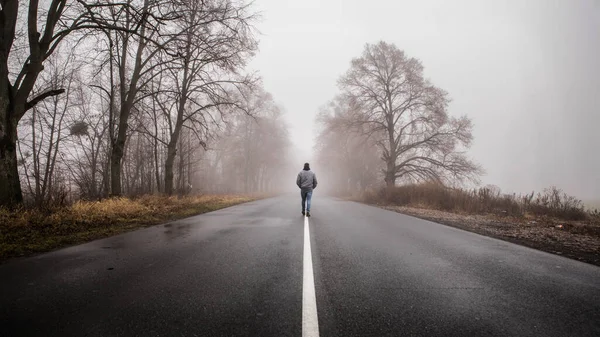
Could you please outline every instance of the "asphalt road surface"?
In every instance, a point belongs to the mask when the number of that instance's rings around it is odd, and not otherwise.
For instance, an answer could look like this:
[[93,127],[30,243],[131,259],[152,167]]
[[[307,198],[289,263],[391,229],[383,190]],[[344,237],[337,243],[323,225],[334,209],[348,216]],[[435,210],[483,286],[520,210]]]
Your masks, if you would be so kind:
[[313,202],[313,216],[307,220],[300,215],[299,195],[266,199],[29,258],[13,260],[0,265],[0,336],[364,336],[600,336],[600,268],[505,242],[357,203],[320,197],[317,190]]

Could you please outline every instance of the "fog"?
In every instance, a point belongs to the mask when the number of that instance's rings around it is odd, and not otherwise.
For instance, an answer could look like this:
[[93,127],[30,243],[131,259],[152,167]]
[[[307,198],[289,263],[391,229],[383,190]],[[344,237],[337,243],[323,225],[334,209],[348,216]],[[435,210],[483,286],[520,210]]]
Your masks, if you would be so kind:
[[[0,155],[0,205],[16,205],[25,201],[40,206],[116,196],[132,196],[148,194],[231,193],[272,193],[296,190],[295,176],[308,161],[318,176],[321,194],[328,188],[346,194],[397,184],[427,181],[462,187],[494,185],[506,193],[529,193],[553,186],[596,207],[600,206],[600,160],[597,155],[600,90],[600,3],[596,0],[560,1],[369,1],[324,1],[242,0],[149,2],[138,0],[87,9],[85,1],[75,1],[64,14],[53,0],[40,4],[36,16],[22,15],[26,6],[11,14],[9,34],[0,47],[10,52],[0,58]],[[30,40],[26,32],[37,24],[49,41]],[[129,13],[148,12],[151,16],[121,15],[121,10]]]
[[[474,142],[467,155],[485,169],[480,184],[494,184],[509,192],[527,192],[555,185],[585,200],[600,199],[600,158],[596,147],[600,144],[600,133],[595,132],[600,119],[600,2],[592,0],[564,1],[393,1],[329,1],[307,0],[303,1],[259,0],[254,4],[262,14],[262,20],[257,26],[260,31],[260,50],[249,66],[261,73],[265,89],[286,109],[292,143],[297,147],[294,165],[300,170],[303,162],[313,160],[316,131],[315,118],[320,108],[338,93],[336,82],[349,67],[352,59],[360,56],[366,43],[376,43],[381,40],[394,44],[408,55],[422,61],[425,76],[435,85],[447,91],[451,100],[448,111],[451,116],[466,115],[472,119]],[[319,167],[313,165],[313,170],[319,174]]]

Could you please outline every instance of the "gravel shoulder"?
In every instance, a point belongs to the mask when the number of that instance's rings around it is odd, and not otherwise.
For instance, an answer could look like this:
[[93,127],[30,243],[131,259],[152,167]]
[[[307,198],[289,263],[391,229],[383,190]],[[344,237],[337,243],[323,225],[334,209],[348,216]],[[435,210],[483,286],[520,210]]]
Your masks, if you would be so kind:
[[588,263],[600,266],[600,224],[584,222],[561,221],[553,219],[524,219],[495,215],[478,215],[460,214],[435,210],[414,207],[400,206],[379,206],[381,208],[435,222],[488,236],[529,247]]

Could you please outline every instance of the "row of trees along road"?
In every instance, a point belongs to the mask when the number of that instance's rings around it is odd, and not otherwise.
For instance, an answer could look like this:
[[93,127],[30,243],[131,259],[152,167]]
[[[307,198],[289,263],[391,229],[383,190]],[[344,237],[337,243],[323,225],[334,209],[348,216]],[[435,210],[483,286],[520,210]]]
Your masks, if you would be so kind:
[[347,193],[373,186],[383,179],[387,187],[393,187],[398,182],[432,181],[445,183],[476,179],[481,170],[478,165],[469,160],[465,152],[472,142],[472,123],[466,116],[457,118],[449,115],[448,110],[449,99],[446,92],[430,83],[423,75],[423,66],[417,59],[409,57],[394,45],[383,42],[375,44],[367,44],[361,56],[352,60],[350,68],[338,81],[339,94],[320,111],[318,119],[320,130],[316,144],[317,158],[322,170],[336,173],[330,178],[335,191]]
[[[101,0],[1,0],[0,5],[0,184],[0,205],[13,206],[28,200],[40,205],[77,198],[95,199],[104,197],[148,193],[185,193],[205,184],[200,178],[216,174],[215,158],[237,163],[243,171],[228,172],[230,181],[244,181],[233,186],[216,186],[221,191],[247,191],[265,190],[274,184],[265,177],[276,177],[277,173],[258,167],[260,163],[271,169],[284,166],[289,144],[279,108],[261,87],[259,76],[244,70],[258,46],[253,27],[256,17],[248,3],[240,0],[128,0],[121,2]],[[243,127],[254,130],[242,144],[260,142],[275,155],[268,158],[234,159],[220,139]],[[273,127],[281,131],[273,136]],[[219,174],[226,174],[224,167]]]

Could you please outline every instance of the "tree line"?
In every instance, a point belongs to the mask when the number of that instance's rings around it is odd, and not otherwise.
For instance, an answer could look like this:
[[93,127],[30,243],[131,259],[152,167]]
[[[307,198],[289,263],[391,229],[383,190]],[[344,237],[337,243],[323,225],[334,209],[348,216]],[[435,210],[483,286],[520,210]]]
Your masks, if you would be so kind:
[[181,194],[200,190],[222,192],[256,192],[274,189],[288,154],[289,140],[281,109],[261,86],[259,76],[246,70],[249,61],[259,48],[254,25],[257,18],[249,3],[239,0],[128,0],[121,2],[102,0],[63,0],[31,1],[3,0],[0,4],[0,129],[0,205],[18,205],[25,200],[40,205],[65,202],[75,198],[96,199],[110,196],[135,195],[148,193]]

